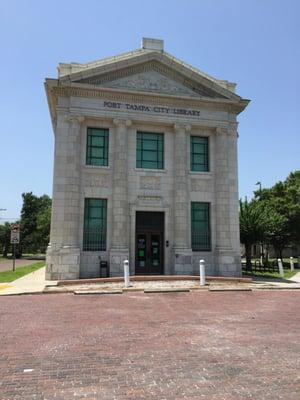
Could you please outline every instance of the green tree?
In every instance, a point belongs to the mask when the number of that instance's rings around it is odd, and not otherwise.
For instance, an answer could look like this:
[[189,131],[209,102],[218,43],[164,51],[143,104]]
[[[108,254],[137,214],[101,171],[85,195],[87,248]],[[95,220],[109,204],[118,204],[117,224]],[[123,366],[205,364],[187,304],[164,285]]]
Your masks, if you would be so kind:
[[254,200],[249,202],[246,200],[244,201],[240,200],[240,237],[241,243],[245,244],[246,263],[247,267],[251,269],[251,253],[252,245],[256,243],[264,241],[268,233],[268,226],[269,216],[267,211],[258,201]]
[[287,179],[283,182],[279,181],[273,187],[264,189],[254,192],[256,201],[259,201],[264,209],[269,211],[271,217],[268,228],[269,232],[268,237],[268,242],[273,245],[277,255],[277,257],[282,258],[282,250],[289,244],[300,244],[300,171],[295,171],[289,175]]
[[11,245],[10,244],[10,234],[11,228],[9,223],[7,222],[6,221],[4,225],[0,225],[0,249],[2,253],[3,257],[7,257],[8,253],[10,250]]
[[51,205],[51,199],[46,195],[39,197],[30,192],[22,194],[23,204],[21,212],[21,245],[22,247],[20,252],[32,252],[45,251],[47,245],[49,240],[50,223]]
[[50,204],[46,205],[39,212],[37,216],[37,230],[39,241],[39,247],[41,252],[45,254],[45,252],[50,240],[50,234],[51,212],[51,201]]

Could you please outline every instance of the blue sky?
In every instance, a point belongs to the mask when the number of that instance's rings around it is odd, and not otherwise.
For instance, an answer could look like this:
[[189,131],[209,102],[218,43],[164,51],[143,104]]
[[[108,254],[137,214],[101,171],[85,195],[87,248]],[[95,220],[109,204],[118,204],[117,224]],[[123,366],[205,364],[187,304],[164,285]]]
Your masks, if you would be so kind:
[[238,82],[237,93],[252,101],[244,113],[239,116],[239,188],[241,197],[251,197],[257,181],[261,181],[263,187],[267,187],[284,178],[292,171],[300,168],[300,106],[299,102],[300,84],[300,1],[254,0],[160,0],[68,1],[28,1],[2,0],[0,4],[0,27],[1,47],[0,78],[1,82],[0,101],[1,119],[0,142],[0,208],[7,208],[5,212],[0,212],[0,218],[13,218],[19,216],[22,192],[31,191],[38,195],[45,193],[51,195],[52,187],[53,152],[53,135],[43,83],[45,77],[56,77],[56,67],[59,62],[87,62],[139,48],[142,37],[164,38],[166,51],[217,78]]

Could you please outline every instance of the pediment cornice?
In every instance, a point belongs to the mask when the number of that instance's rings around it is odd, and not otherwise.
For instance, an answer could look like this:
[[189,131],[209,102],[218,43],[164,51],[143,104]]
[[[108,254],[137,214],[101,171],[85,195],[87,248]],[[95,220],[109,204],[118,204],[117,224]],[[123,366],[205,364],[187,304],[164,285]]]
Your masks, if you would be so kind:
[[[165,93],[169,88],[164,89],[164,83],[173,82],[173,91],[176,95],[176,89],[179,95],[184,93],[194,97],[229,98],[217,92],[210,88],[198,83],[193,80],[162,64],[157,61],[153,60],[148,62],[117,70],[112,72],[108,72],[89,77],[76,82],[94,86],[113,87],[118,85],[128,90],[137,90],[153,92],[154,90],[158,92]],[[152,84],[150,74],[152,73],[157,80],[157,83],[153,90],[151,87]],[[140,82],[142,78],[145,82]]]
[[73,82],[88,84],[94,86],[99,86],[107,84],[109,82],[143,72],[155,71],[185,86],[200,96],[206,97],[234,99],[240,99],[240,97],[230,90],[225,88],[218,80],[214,79],[190,66],[165,53],[157,52],[152,52],[140,53],[128,59],[121,60],[102,65],[98,65],[90,67],[84,68],[78,72],[74,72],[68,75],[63,76],[58,80],[63,84],[69,84]]

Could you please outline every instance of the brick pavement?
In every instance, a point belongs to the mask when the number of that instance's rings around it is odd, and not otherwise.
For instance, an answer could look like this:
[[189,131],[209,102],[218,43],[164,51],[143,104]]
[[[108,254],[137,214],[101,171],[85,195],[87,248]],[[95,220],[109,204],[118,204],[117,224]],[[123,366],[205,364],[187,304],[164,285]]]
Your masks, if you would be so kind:
[[253,399],[258,400],[271,399],[298,400],[300,396],[299,366],[300,334],[300,291],[243,292],[148,294],[134,293],[119,295],[102,295],[76,296],[69,294],[2,297],[0,303],[0,399],[99,399],[103,400],[152,399],[200,399],[221,400]]

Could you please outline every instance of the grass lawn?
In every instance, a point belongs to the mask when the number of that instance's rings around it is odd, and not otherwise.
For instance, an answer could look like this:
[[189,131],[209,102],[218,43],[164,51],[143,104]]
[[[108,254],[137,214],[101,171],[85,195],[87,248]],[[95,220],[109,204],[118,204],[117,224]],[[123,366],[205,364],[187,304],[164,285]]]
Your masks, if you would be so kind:
[[282,277],[279,273],[275,272],[253,272],[247,271],[247,273],[244,273],[243,271],[243,276],[246,277],[246,276],[257,277],[270,278],[274,278],[285,279],[290,278],[298,272],[300,272],[299,268],[293,271],[292,271],[289,269],[284,269],[284,277]]
[[43,262],[36,262],[27,266],[22,267],[18,268],[14,271],[8,271],[0,272],[0,283],[5,282],[11,282],[21,277],[37,270],[45,265],[45,262],[41,261]]

